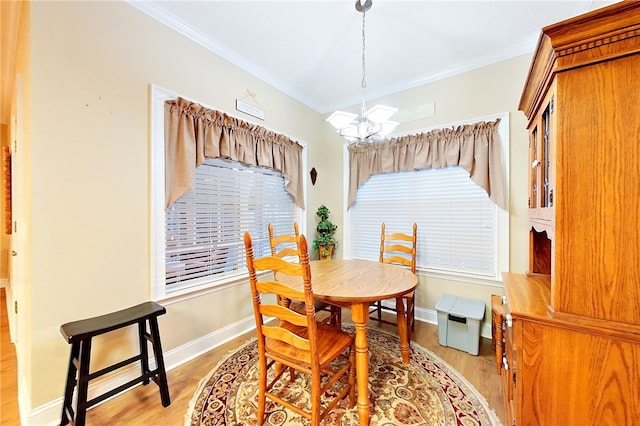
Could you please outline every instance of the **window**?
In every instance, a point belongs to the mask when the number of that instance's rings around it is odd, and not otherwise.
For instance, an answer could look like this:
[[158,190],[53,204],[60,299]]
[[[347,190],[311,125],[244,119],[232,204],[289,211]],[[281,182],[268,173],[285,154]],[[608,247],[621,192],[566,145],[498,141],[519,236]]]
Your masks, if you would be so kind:
[[246,278],[246,266],[243,237],[246,230],[252,234],[254,253],[259,257],[270,253],[268,224],[272,223],[277,234],[293,232],[292,223],[296,221],[300,222],[301,212],[289,193],[285,191],[283,174],[276,170],[247,166],[230,160],[207,158],[204,164],[196,169],[194,188],[166,209],[164,203],[164,167],[163,102],[178,96],[154,87],[153,117],[154,196],[153,203],[154,216],[153,229],[153,294],[155,300],[207,288],[215,287],[224,288]]
[[[418,224],[418,248],[417,259],[418,269],[435,274],[456,275],[491,281],[500,280],[500,271],[508,269],[508,214],[494,204],[483,189],[471,181],[466,170],[456,167],[374,175],[358,189],[357,200],[349,211],[349,251],[352,258],[378,260],[381,222],[386,223],[387,232],[410,232],[413,222]],[[508,146],[508,123],[503,117],[499,130],[503,144]],[[508,165],[508,154],[502,159]]]
[[251,232],[256,258],[270,253],[268,224],[272,223],[279,233],[290,232],[296,213],[296,207],[291,196],[284,190],[284,180],[280,172],[257,168],[246,167],[238,163],[219,159],[206,159],[205,163],[195,170],[195,188],[172,204],[165,212],[166,238],[165,254],[166,284],[168,292],[200,285],[214,280],[219,281],[244,275],[246,266],[243,236],[245,231]]

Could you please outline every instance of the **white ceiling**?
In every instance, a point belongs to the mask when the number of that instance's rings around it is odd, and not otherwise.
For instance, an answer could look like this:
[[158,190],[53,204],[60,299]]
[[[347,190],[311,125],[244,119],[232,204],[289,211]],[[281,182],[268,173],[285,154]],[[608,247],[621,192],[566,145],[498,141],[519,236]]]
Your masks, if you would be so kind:
[[361,88],[362,66],[362,13],[355,11],[355,0],[283,1],[198,1],[128,0],[130,4],[180,32],[320,113],[358,104],[364,99],[376,98],[533,51],[542,27],[609,4],[615,1],[557,0],[553,1],[529,0],[421,1],[373,0],[373,6],[366,14],[366,91]]

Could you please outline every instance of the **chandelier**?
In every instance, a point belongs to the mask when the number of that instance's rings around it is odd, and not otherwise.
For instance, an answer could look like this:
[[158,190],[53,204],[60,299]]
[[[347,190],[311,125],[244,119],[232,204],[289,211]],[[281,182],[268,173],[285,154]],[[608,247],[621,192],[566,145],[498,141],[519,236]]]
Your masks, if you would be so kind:
[[[360,115],[341,111],[335,111],[326,120],[337,129],[337,132],[351,143],[361,142],[370,140],[379,141],[384,140],[393,130],[400,123],[389,120],[398,109],[382,105],[377,105],[367,110],[364,99],[362,100]],[[372,7],[372,0],[356,0],[355,5],[356,10],[362,13],[362,76],[361,85],[362,89],[366,89],[365,34],[365,18],[366,12]]]

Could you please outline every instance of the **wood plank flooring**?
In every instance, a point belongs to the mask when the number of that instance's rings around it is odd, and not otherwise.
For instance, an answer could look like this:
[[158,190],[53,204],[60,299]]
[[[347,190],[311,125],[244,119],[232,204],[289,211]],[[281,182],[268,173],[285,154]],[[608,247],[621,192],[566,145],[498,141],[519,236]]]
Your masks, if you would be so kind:
[[0,324],[0,425],[5,425],[9,426],[20,425],[20,421],[17,397],[17,372],[15,346],[11,343],[9,330],[5,288],[0,288],[0,314],[1,319]]
[[[199,383],[218,363],[221,359],[254,335],[251,331],[215,349],[168,372],[168,376],[171,398],[171,406],[162,408],[157,386],[152,383],[147,386],[138,386],[89,410],[86,421],[89,426],[108,425],[183,425],[188,406]],[[462,374],[486,399],[499,418],[504,422],[504,410],[499,376],[496,372],[494,350],[490,340],[482,338],[479,356],[472,356],[465,352],[438,345],[438,330],[436,325],[416,321],[413,341],[430,350]],[[2,311],[2,413],[0,417],[0,425],[19,425],[19,417],[17,411],[15,376],[15,352],[13,361],[5,359],[5,352],[10,359],[10,351],[5,348],[5,337],[8,342],[8,331],[6,313]],[[343,310],[343,322],[350,322],[349,310]],[[394,326],[383,324],[382,328],[391,331],[396,330]],[[368,326],[377,327],[378,323],[372,320]],[[5,390],[5,374],[8,386]],[[14,380],[12,385],[10,379],[13,374]],[[4,288],[2,294],[4,298]]]

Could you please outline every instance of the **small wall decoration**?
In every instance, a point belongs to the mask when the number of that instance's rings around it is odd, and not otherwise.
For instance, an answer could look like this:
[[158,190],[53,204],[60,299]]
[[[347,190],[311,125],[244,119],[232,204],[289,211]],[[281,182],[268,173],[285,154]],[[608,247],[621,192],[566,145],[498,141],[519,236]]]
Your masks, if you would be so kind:
[[247,94],[241,99],[236,99],[236,110],[247,114],[262,120],[266,119],[265,118],[265,114],[263,110],[259,106],[256,97],[256,93],[252,92],[247,88]]
[[313,167],[310,172],[310,174],[312,185],[315,185],[317,176],[317,172],[315,168],[316,167]]

